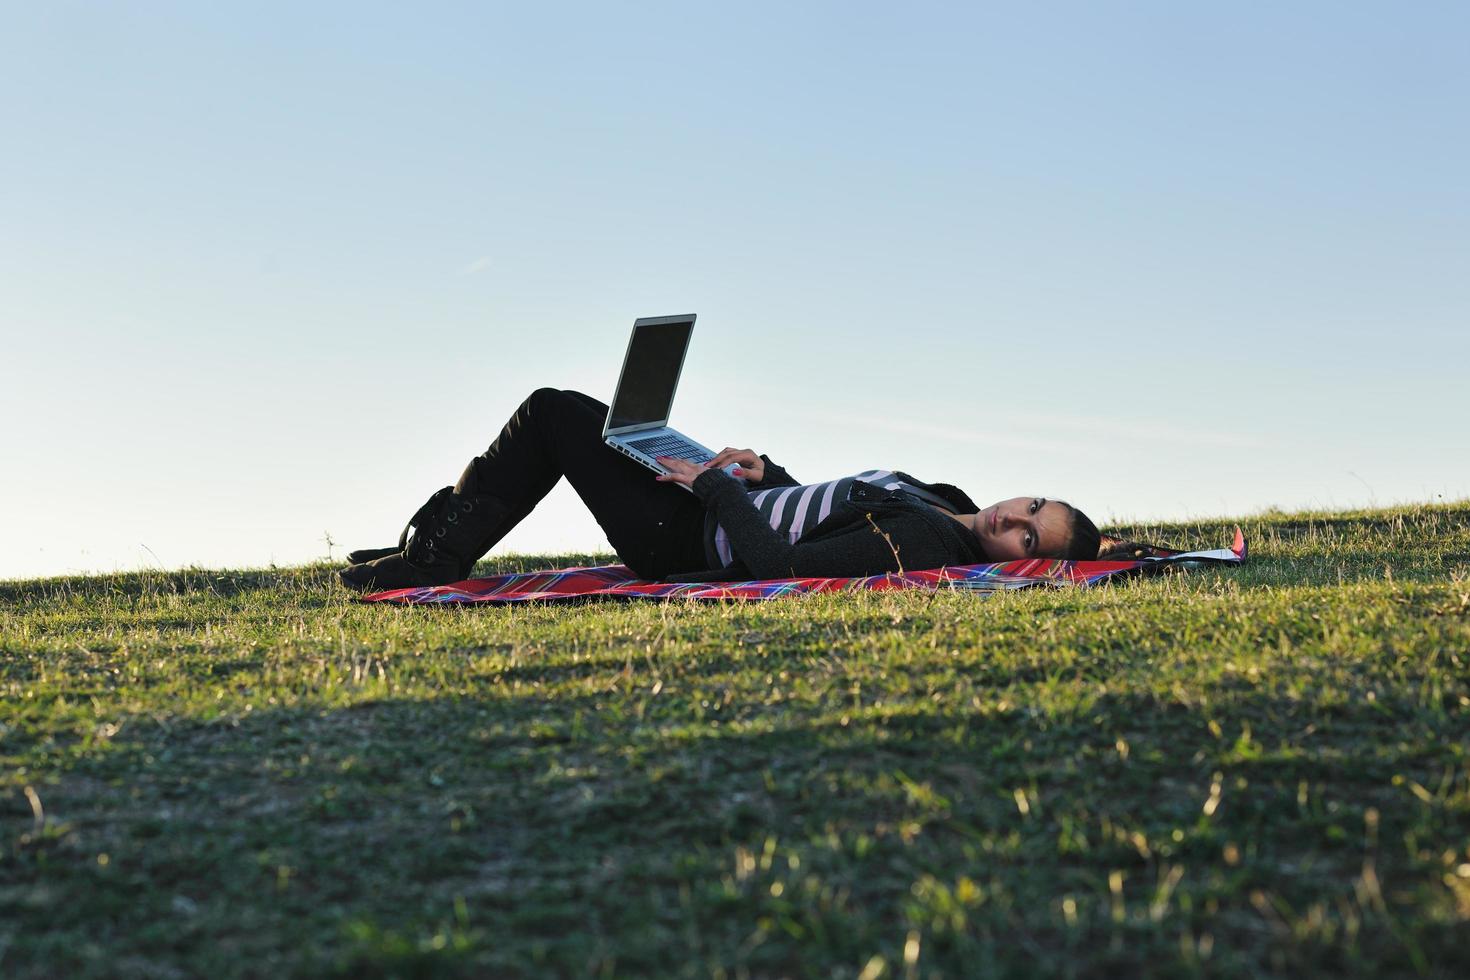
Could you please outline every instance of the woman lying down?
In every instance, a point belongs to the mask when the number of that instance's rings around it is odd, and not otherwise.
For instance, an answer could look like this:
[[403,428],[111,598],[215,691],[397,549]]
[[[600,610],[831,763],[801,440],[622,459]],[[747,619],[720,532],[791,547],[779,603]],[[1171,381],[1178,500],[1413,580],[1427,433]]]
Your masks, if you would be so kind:
[[533,510],[562,477],[567,479],[598,522],[621,561],[641,578],[670,581],[730,581],[800,577],[847,577],[1026,558],[1093,559],[1106,541],[1089,518],[1070,504],[1043,496],[1017,496],[981,508],[954,485],[925,483],[897,470],[869,469],[826,483],[800,484],[771,459],[747,449],[726,448],[704,464],[660,456],[667,473],[658,475],[603,444],[602,432],[609,406],[581,392],[542,388],[528,396],[485,452],[469,462],[455,485],[436,492],[413,517],[398,546],[352,552],[340,578],[346,586],[361,590],[441,585],[467,578],[476,562]]

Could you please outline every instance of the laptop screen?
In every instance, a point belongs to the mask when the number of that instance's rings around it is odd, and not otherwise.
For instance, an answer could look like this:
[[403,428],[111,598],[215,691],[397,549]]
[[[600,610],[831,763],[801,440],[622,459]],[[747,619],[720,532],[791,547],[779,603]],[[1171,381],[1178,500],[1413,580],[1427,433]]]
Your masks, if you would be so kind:
[[636,325],[630,343],[607,425],[608,430],[652,422],[663,423],[668,419],[672,401],[694,322],[692,317],[671,322],[658,322]]

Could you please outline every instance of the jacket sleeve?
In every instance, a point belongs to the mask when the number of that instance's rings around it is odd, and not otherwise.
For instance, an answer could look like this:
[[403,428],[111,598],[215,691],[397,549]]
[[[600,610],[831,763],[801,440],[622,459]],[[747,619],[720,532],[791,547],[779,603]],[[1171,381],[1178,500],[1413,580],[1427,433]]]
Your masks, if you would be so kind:
[[747,488],[767,488],[800,485],[784,468],[770,460],[764,453],[759,455],[764,464],[763,478],[760,482],[747,484]]
[[902,551],[896,556],[886,537],[873,526],[819,541],[791,543],[771,527],[750,502],[745,487],[718,469],[700,474],[691,487],[724,529],[736,557],[758,579],[798,577],[842,577],[868,575],[897,570]]

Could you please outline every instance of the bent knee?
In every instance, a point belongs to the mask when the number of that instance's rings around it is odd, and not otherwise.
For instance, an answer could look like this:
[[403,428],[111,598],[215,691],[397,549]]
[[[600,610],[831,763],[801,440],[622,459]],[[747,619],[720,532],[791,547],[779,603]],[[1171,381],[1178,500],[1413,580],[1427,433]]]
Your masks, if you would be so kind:
[[565,413],[590,412],[605,415],[608,411],[608,405],[580,391],[547,387],[535,389],[525,400],[524,405],[534,413],[539,410],[542,414],[549,412]]
[[566,391],[550,387],[543,387],[535,390],[524,400],[523,405],[532,415],[538,417],[552,414],[563,415],[573,402]]
[[608,413],[607,406],[577,391],[543,387],[535,390],[524,401],[518,415],[524,421],[535,420],[555,427],[596,428],[599,433]]

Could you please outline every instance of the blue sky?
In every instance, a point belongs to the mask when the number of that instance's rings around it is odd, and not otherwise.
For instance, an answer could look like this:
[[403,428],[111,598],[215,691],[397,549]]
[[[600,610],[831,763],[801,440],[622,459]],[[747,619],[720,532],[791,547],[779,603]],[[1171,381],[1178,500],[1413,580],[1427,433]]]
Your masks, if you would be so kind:
[[[1099,519],[1178,518],[1470,496],[1465,380],[1470,284],[1469,9],[1462,4],[699,4],[25,4],[0,2],[0,388],[7,424],[0,509],[8,524],[0,578],[127,568],[288,564],[388,541],[427,493],[453,480],[530,390],[548,384],[608,397],[634,317],[694,311],[701,315],[673,422],[705,442],[755,447],[810,482],[881,465],[960,485],[981,502],[1032,492],[1071,499]],[[501,546],[518,552],[601,548],[602,534],[564,485]]]

